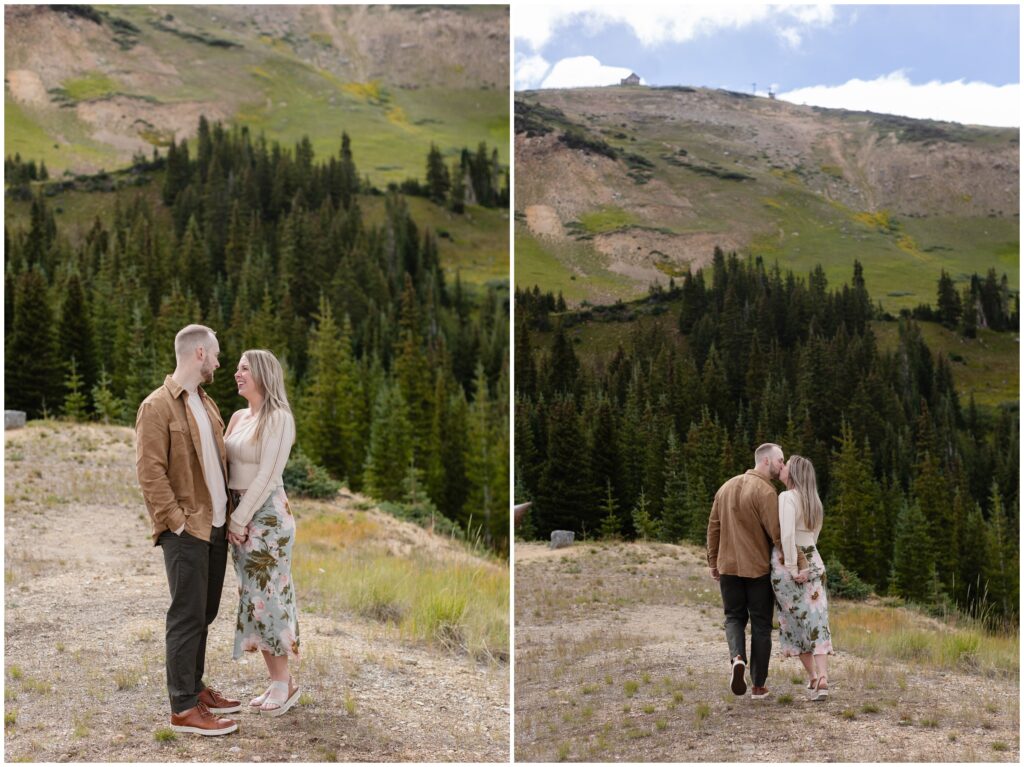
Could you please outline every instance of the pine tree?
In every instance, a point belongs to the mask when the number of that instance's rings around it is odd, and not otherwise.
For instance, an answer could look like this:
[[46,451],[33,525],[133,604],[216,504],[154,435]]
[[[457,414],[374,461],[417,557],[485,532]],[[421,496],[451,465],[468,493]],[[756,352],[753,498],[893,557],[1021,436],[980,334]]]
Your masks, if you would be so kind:
[[490,544],[498,537],[503,537],[500,522],[502,518],[507,532],[507,503],[504,511],[499,504],[501,478],[495,454],[499,446],[492,425],[491,403],[482,365],[477,365],[477,397],[470,406],[468,436],[465,459],[466,473],[469,486],[469,494],[463,516],[481,529],[486,541]]
[[960,540],[960,566],[958,576],[960,582],[958,592],[960,604],[973,614],[981,613],[989,596],[988,581],[986,567],[988,560],[988,528],[979,505],[975,505],[967,515]]
[[820,544],[829,559],[835,557],[865,580],[876,584],[880,578],[880,542],[877,537],[876,522],[882,506],[881,490],[873,476],[870,453],[859,449],[850,424],[843,420],[837,449],[832,456],[832,482],[827,511],[828,522],[823,527]]
[[903,505],[897,525],[891,587],[900,595],[911,601],[922,603],[927,602],[932,590],[932,575],[935,569],[928,524],[917,502]]
[[934,547],[930,559],[935,562],[943,585],[948,591],[952,586],[953,578],[958,569],[958,531],[955,529],[952,504],[952,489],[941,472],[938,462],[932,452],[925,452],[918,463],[917,472],[913,485],[913,495],[929,524],[929,537]]
[[1017,612],[1019,601],[1019,556],[1015,546],[1015,536],[1011,535],[1004,506],[997,486],[993,484],[990,499],[991,508],[985,537],[986,549],[983,571],[988,587],[989,602],[1001,616],[1011,616]]
[[91,390],[91,394],[96,418],[105,424],[120,423],[125,419],[125,409],[124,402],[117,398],[110,389],[111,381],[105,368],[101,368],[97,382]]
[[96,382],[96,371],[95,352],[90,317],[80,276],[77,272],[73,272],[65,285],[58,332],[58,358],[70,368],[70,360],[75,359],[82,391],[88,392]]
[[583,433],[573,400],[569,398],[558,398],[551,403],[547,412],[547,454],[533,509],[536,513],[535,522],[541,537],[547,540],[552,530],[563,529],[581,533],[583,529],[594,530],[599,526],[586,451],[579,449],[583,443]]
[[318,313],[315,317],[316,324],[311,331],[305,383],[298,412],[298,432],[305,452],[315,462],[325,467],[335,476],[349,480],[362,469],[361,456],[351,454],[352,445],[342,437],[344,413],[341,391],[351,385],[346,377],[352,373],[348,360],[349,351],[342,343],[329,300],[321,296]]
[[373,414],[369,448],[364,469],[364,482],[367,493],[380,500],[399,500],[403,493],[403,483],[409,463],[413,460],[412,431],[407,414],[407,408],[400,389],[397,385],[385,381],[378,391]]
[[621,536],[621,527],[617,511],[617,505],[613,496],[610,479],[606,481],[606,490],[604,500],[600,508],[604,512],[600,522],[599,535],[602,540],[618,540]]
[[949,274],[943,268],[938,284],[938,292],[937,303],[939,320],[945,327],[952,329],[956,327],[961,317],[962,309],[960,297]]
[[406,272],[402,294],[400,324],[401,332],[395,365],[395,376],[409,410],[409,418],[413,428],[415,457],[418,465],[424,466],[428,463],[427,455],[434,407],[433,398],[433,377],[429,360],[424,350],[421,336],[423,324],[411,276]]
[[641,488],[639,498],[631,511],[631,515],[638,539],[642,541],[654,540],[658,538],[660,525],[658,520],[651,517],[650,505],[647,500],[644,488]]
[[45,278],[37,269],[33,268],[21,274],[17,281],[12,326],[7,329],[5,348],[5,408],[25,411],[29,418],[37,418],[46,410],[52,412],[59,406],[61,382],[63,378],[61,367],[56,357],[53,314],[50,305]]
[[451,181],[450,192],[449,206],[452,211],[457,214],[463,214],[465,210],[467,189],[465,178],[465,170],[462,162],[456,161],[452,166],[450,177]]
[[665,486],[662,516],[662,534],[665,540],[671,543],[679,543],[687,537],[689,530],[686,481],[682,458],[682,452],[674,428],[670,426],[665,455]]
[[65,380],[65,395],[63,403],[63,411],[64,417],[72,421],[81,422],[86,420],[87,398],[83,391],[83,378],[79,375],[76,359],[72,357],[68,368],[69,372]]
[[442,205],[446,201],[451,184],[449,173],[440,151],[432,142],[427,159],[426,184],[427,182],[428,197],[437,204]]

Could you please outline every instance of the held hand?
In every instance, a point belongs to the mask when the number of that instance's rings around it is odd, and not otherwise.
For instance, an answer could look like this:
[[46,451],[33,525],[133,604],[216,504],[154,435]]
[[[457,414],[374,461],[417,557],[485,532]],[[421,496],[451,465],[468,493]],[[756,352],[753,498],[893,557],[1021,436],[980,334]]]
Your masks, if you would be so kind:
[[802,584],[809,580],[809,570],[800,570],[796,576],[794,576],[794,582]]
[[230,531],[226,534],[230,543],[240,546],[240,545],[244,544],[247,539],[247,535],[239,535]]
[[709,569],[709,573],[711,578],[716,581],[716,582],[720,580],[720,574],[716,566]]

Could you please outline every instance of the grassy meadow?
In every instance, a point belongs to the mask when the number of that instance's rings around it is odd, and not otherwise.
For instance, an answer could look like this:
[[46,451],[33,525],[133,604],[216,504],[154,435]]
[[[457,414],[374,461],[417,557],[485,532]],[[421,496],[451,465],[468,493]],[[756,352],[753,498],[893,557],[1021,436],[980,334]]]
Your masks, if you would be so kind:
[[[507,660],[509,652],[509,572],[503,563],[471,554],[455,541],[432,541],[426,536],[415,536],[415,531],[398,531],[378,514],[367,514],[373,503],[360,504],[369,508],[339,515],[334,505],[301,500],[293,505],[301,532],[296,541],[294,577],[303,586],[301,595],[307,610],[340,616],[352,614],[381,623],[387,631],[408,641],[423,642],[443,650],[464,653],[485,661]],[[390,544],[403,533],[410,538],[405,556],[398,556]]]

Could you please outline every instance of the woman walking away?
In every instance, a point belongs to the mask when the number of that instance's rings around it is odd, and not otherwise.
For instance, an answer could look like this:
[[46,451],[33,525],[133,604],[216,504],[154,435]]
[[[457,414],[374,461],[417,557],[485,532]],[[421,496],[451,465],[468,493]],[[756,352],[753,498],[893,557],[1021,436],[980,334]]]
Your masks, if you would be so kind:
[[228,487],[235,495],[228,533],[237,575],[240,596],[233,658],[238,659],[244,651],[261,650],[271,679],[268,689],[249,703],[251,709],[270,716],[283,715],[298,699],[301,692],[288,671],[289,656],[299,657],[299,636],[294,588],[291,578],[291,555],[296,526],[284,491],[282,474],[295,438],[295,424],[287,399],[281,365],[269,350],[248,350],[241,356],[235,375],[239,394],[247,400],[250,406],[233,414],[225,438],[229,468]]
[[[832,652],[827,599],[823,578],[826,569],[815,545],[823,523],[823,508],[817,491],[816,474],[812,463],[802,456],[792,455],[780,473],[780,480],[789,488],[779,496],[780,539],[782,550],[773,547],[771,580],[779,606],[780,647],[784,656],[798,656],[809,676],[808,686],[810,700],[822,701],[828,697],[827,658]],[[808,568],[799,572],[797,564],[798,550],[806,556]]]

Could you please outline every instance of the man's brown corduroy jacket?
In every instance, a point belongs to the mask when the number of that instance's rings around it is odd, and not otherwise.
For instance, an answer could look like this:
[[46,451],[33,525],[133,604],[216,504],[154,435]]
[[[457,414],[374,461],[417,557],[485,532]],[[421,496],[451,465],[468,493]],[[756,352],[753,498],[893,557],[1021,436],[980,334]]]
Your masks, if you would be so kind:
[[751,578],[762,577],[770,572],[771,547],[775,545],[781,549],[777,491],[769,479],[752,469],[724,483],[716,494],[709,520],[707,535],[707,556],[709,567],[716,568],[722,574]]
[[[163,385],[148,396],[139,407],[136,423],[137,473],[147,509],[152,519],[154,546],[163,530],[176,530],[184,523],[187,534],[209,542],[212,528],[212,500],[204,477],[200,432],[186,400],[187,392],[168,374]],[[227,470],[223,420],[214,401],[199,387],[197,391],[209,415],[223,473],[220,479],[226,483]],[[227,513],[231,512],[230,492]]]

